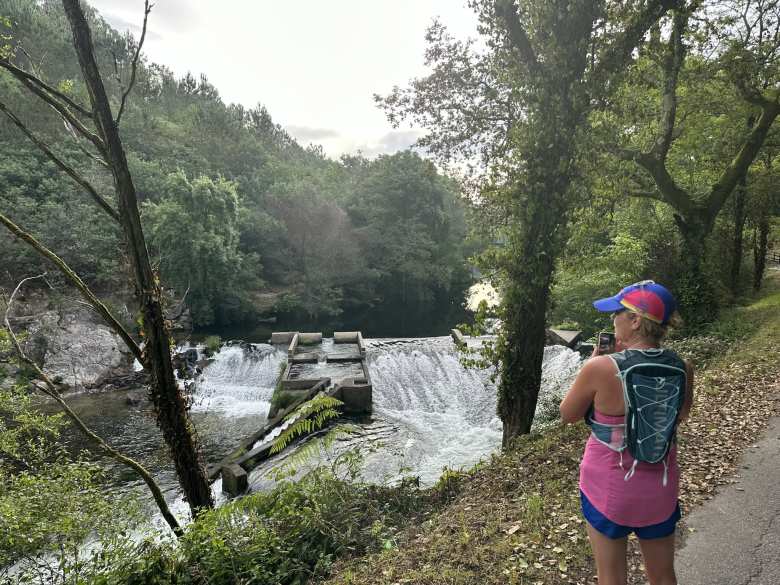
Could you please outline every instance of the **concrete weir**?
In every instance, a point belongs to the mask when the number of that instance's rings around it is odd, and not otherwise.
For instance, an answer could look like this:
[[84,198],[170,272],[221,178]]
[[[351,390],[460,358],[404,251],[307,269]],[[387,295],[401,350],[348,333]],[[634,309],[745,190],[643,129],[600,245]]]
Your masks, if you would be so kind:
[[357,414],[370,412],[372,403],[372,385],[365,357],[366,353],[365,344],[361,332],[355,332],[335,332],[332,340],[323,339],[321,333],[311,333],[289,332],[272,336],[272,343],[288,343],[287,363],[273,396],[269,417],[273,417],[279,409],[326,377],[332,381],[331,395],[342,401],[344,412]]
[[372,384],[366,360],[366,347],[360,331],[348,332],[335,332],[332,339],[323,339],[322,333],[274,332],[270,340],[271,344],[287,345],[287,362],[277,384],[273,395],[266,425],[245,440],[219,464],[209,467],[208,472],[209,478],[213,480],[222,475],[222,490],[234,497],[247,489],[249,472],[258,464],[269,457],[272,443],[290,422],[284,419],[302,404],[321,393],[343,401],[342,411],[349,414],[362,414],[372,412]]

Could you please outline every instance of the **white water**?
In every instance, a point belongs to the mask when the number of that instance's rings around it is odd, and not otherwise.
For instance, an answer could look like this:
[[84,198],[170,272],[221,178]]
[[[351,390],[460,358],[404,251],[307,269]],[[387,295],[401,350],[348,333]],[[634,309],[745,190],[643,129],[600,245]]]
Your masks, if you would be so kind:
[[[407,473],[419,476],[422,484],[430,484],[436,481],[444,468],[469,468],[498,449],[501,443],[502,425],[496,413],[496,387],[490,380],[490,371],[464,368],[460,362],[460,356],[449,337],[404,340],[369,340],[368,345],[369,370],[372,376],[375,426],[390,426],[393,432],[383,432],[385,446],[378,455],[366,461],[369,471],[392,478],[402,466],[408,469]],[[543,384],[536,418],[542,422],[550,421],[552,404],[556,412],[561,398],[579,369],[580,359],[577,353],[560,346],[545,347],[543,370]]]
[[197,382],[192,405],[192,412],[217,412],[227,417],[237,417],[260,414],[266,417],[270,407],[270,403],[279,372],[280,365],[286,357],[285,351],[266,344],[253,344],[243,347],[236,345],[223,347],[216,355],[213,362],[205,368],[204,372]]
[[[445,467],[453,469],[469,468],[497,450],[501,445],[502,427],[496,412],[496,387],[490,380],[490,370],[465,369],[460,362],[460,355],[449,337],[407,339],[367,339],[367,358],[373,389],[373,412],[369,421],[362,421],[355,433],[334,446],[330,460],[347,450],[357,448],[363,452],[364,460],[362,474],[364,479],[375,482],[393,481],[404,475],[418,476],[422,485],[430,485],[438,479]],[[557,417],[558,405],[580,367],[580,355],[562,346],[545,347],[542,377],[543,381],[536,414],[536,424],[543,424]],[[266,489],[270,484],[266,475],[273,462],[262,466],[249,476],[252,489]]]

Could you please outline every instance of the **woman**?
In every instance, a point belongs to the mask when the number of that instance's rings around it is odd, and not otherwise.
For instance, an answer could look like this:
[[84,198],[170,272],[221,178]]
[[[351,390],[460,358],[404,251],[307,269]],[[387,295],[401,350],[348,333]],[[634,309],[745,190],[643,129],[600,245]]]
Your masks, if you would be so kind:
[[680,515],[678,502],[679,478],[675,445],[671,446],[665,459],[657,463],[635,462],[629,452],[613,447],[622,443],[625,411],[622,376],[629,365],[638,363],[669,364],[685,371],[684,400],[676,424],[688,417],[693,398],[693,368],[673,352],[659,347],[671,322],[678,321],[676,300],[666,288],[649,280],[623,288],[617,295],[593,302],[596,310],[613,313],[617,353],[599,356],[599,345],[595,347],[591,359],[586,362],[560,406],[563,423],[575,423],[587,415],[597,426],[615,429],[608,443],[591,434],[580,467],[580,486],[583,514],[588,522],[587,529],[597,567],[599,585],[624,585],[627,581],[627,537],[632,531],[638,537],[644,559],[646,573],[651,585],[677,585],[674,569],[675,527]]

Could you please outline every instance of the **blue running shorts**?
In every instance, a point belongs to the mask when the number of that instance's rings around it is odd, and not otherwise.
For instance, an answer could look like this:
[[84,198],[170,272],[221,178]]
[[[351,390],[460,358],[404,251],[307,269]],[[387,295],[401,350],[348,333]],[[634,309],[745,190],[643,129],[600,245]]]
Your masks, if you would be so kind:
[[681,517],[679,502],[672,514],[667,520],[657,524],[641,527],[622,526],[611,521],[598,511],[580,490],[582,510],[585,518],[597,531],[611,539],[617,539],[625,537],[634,532],[638,538],[647,540],[666,537],[674,533],[677,523]]

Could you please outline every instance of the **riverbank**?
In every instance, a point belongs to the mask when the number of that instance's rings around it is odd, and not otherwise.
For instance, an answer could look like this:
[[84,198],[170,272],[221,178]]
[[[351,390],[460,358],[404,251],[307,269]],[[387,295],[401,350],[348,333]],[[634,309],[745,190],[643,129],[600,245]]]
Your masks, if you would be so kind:
[[[106,542],[106,548],[86,563],[73,560],[84,583],[208,583],[215,585],[250,582],[343,585],[390,585],[409,583],[424,585],[502,583],[593,584],[595,572],[579,508],[577,481],[579,461],[588,430],[581,424],[564,427],[556,424],[543,433],[521,437],[509,452],[494,455],[467,473],[439,469],[429,461],[423,471],[442,477],[431,488],[420,488],[420,477],[409,477],[390,486],[360,482],[361,459],[377,455],[350,448],[298,481],[281,480],[273,491],[258,491],[200,515],[180,540],[161,537],[142,542],[130,541],[120,535]],[[760,434],[770,415],[778,411],[772,388],[780,373],[775,357],[780,338],[780,273],[774,272],[761,295],[727,311],[699,337],[676,340],[674,346],[697,363],[697,395],[691,421],[680,431],[680,459],[683,470],[682,502],[685,513],[712,496],[718,486],[735,481],[738,457]],[[474,411],[474,390],[451,378],[441,389],[441,401],[451,404],[458,397]],[[438,442],[438,448],[454,448],[460,438],[466,446],[481,436],[465,433],[459,424],[454,435]],[[637,547],[632,540],[631,583],[644,583]],[[407,359],[426,358],[420,351],[400,352]],[[688,530],[683,522],[679,529],[682,537]],[[399,364],[391,362],[388,367],[395,373]]]
[[[595,583],[595,571],[580,511],[577,487],[578,464],[588,430],[580,424],[522,438],[509,453],[498,455],[460,480],[461,490],[451,503],[397,535],[394,546],[369,556],[339,564],[326,582],[331,585],[458,584],[510,583],[576,584]],[[698,368],[695,403],[690,421],[680,428],[681,501],[684,515],[713,496],[719,486],[737,481],[736,467],[741,454],[760,437],[771,415],[780,413],[780,402],[775,400],[780,369],[776,354],[780,341],[780,274],[776,272],[766,279],[764,291],[744,304],[724,311],[716,323],[699,337],[678,341],[679,350],[707,366]],[[629,583],[644,583],[641,560],[635,539],[630,539]],[[688,530],[684,520],[678,528],[682,543]]]

